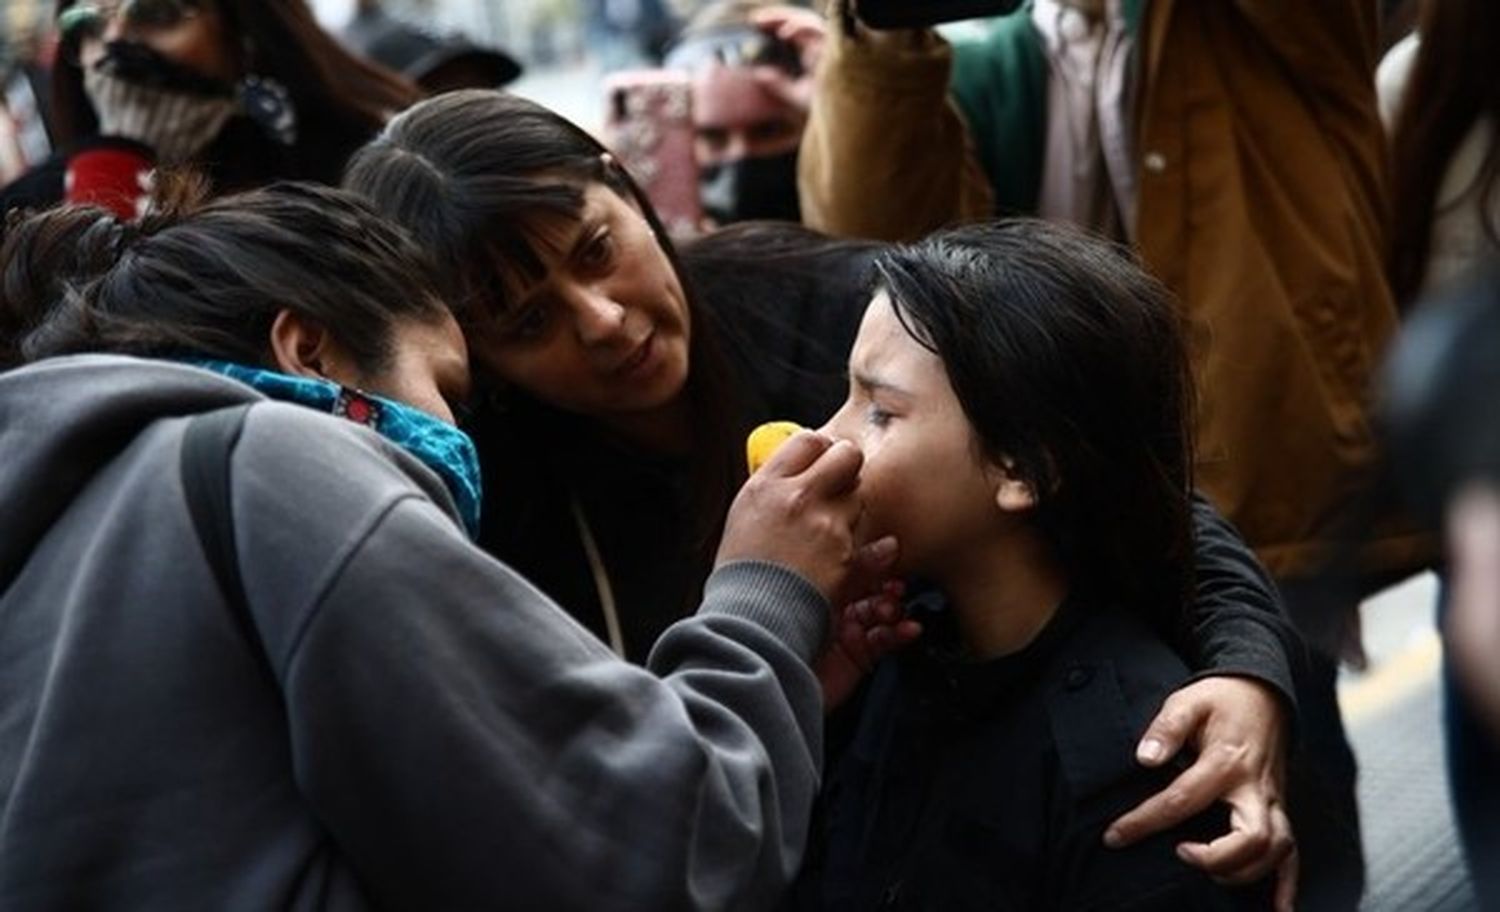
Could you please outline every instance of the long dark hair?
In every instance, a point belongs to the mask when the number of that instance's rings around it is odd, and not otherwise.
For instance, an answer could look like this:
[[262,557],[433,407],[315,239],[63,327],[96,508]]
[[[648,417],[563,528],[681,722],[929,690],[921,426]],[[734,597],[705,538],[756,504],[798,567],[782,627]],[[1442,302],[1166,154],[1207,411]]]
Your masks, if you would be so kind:
[[381,135],[351,158],[343,185],[370,198],[380,211],[409,230],[436,262],[446,281],[445,296],[462,320],[484,319],[509,306],[506,283],[497,279],[497,268],[536,276],[542,267],[531,236],[540,215],[580,216],[586,186],[599,183],[639,208],[682,284],[690,313],[689,368],[686,392],[694,435],[693,484],[701,549],[713,541],[743,468],[732,417],[735,398],[730,366],[707,316],[655,211],[639,187],[592,136],[557,113],[532,102],[497,91],[463,90],[424,100],[391,121]]
[[[319,136],[338,159],[332,163],[306,161],[301,173],[276,176],[313,178],[330,183],[336,181],[345,157],[382,127],[388,117],[422,97],[419,89],[396,73],[353,54],[319,26],[306,0],[204,0],[222,15],[228,39],[238,42],[244,71],[274,78],[285,86],[296,109],[304,141]],[[92,135],[97,129],[97,118],[84,90],[82,70],[60,54],[50,85],[54,143],[62,147]],[[58,0],[59,15],[78,0]]]
[[745,221],[726,226],[682,245],[682,261],[698,293],[709,303],[728,351],[749,382],[745,384],[750,413],[745,416],[743,432],[765,420],[784,419],[811,426],[820,425],[839,409],[848,390],[847,359],[872,290],[874,257],[890,245],[878,241],[833,237],[788,221]]
[[164,185],[154,210],[138,222],[124,222],[103,210],[90,207],[62,207],[31,216],[15,214],[0,252],[0,368],[67,353],[98,352],[168,357],[207,357],[260,365],[270,363],[270,328],[277,314],[285,308],[325,326],[363,371],[377,371],[389,364],[393,323],[406,319],[432,320],[444,314],[429,263],[412,241],[353,194],[317,185],[284,183],[203,204],[202,183],[181,179]]
[[[1485,117],[1500,125],[1500,5],[1492,0],[1427,0],[1421,6],[1417,30],[1421,43],[1398,111],[1393,139],[1395,221],[1389,276],[1396,300],[1404,307],[1410,304],[1424,281],[1431,250],[1431,233],[1440,186],[1455,152],[1475,124]],[[1500,226],[1496,225],[1488,204],[1500,187],[1500,143],[1491,143],[1475,181],[1484,229],[1492,241],[1500,245]]]
[[984,456],[1030,485],[1038,500],[1034,523],[1053,544],[1075,586],[1135,608],[1175,643],[1183,643],[1182,617],[1191,587],[1191,380],[1180,323],[1168,293],[1120,248],[1069,228],[1034,220],[1016,220],[950,229],[877,258],[876,271],[904,326],[918,342],[939,356]]

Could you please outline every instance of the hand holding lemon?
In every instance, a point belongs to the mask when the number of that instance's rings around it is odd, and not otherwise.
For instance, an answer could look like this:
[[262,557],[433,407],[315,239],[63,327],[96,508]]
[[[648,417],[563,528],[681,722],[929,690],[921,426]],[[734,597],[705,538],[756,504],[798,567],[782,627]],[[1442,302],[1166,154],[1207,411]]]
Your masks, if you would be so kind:
[[769,460],[785,441],[803,429],[801,426],[792,421],[771,421],[758,426],[748,436],[746,446],[748,468],[751,474],[757,472],[762,465]]

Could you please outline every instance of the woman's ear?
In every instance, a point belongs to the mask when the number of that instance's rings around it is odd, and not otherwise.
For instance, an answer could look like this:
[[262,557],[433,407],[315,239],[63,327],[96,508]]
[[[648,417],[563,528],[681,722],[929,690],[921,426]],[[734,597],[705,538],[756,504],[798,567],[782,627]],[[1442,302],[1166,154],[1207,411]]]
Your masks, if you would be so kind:
[[318,322],[303,317],[288,309],[283,309],[275,316],[270,332],[270,348],[275,367],[280,372],[295,376],[329,380],[348,386],[358,386],[358,372],[354,370],[352,361],[327,329]]
[[1005,458],[1001,465],[992,467],[993,476],[995,481],[995,499],[997,505],[1003,513],[1019,513],[1029,511],[1037,506],[1037,498],[1033,486],[1016,474],[1014,461]]

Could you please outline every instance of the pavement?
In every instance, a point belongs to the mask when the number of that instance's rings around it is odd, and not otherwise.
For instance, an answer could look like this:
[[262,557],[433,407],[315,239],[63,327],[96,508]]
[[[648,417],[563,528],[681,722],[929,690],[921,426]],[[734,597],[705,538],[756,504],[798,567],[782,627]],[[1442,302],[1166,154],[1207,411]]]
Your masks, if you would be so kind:
[[1442,650],[1433,622],[1438,583],[1432,574],[1424,574],[1368,600],[1361,610],[1370,668],[1360,673],[1345,671],[1340,680],[1340,701],[1360,768],[1358,789],[1368,874],[1364,912],[1463,912],[1478,909],[1456,839],[1444,759],[1438,674]]

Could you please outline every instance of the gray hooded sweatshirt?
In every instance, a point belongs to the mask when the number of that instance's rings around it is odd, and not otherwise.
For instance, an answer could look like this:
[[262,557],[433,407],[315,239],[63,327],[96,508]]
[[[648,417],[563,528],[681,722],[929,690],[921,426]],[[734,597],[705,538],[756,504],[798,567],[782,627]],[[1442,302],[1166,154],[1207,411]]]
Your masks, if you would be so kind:
[[[821,698],[807,663],[823,636],[828,606],[804,579],[768,564],[730,564],[709,579],[701,612],[665,633],[645,669],[625,664],[525,581],[466,541],[438,476],[370,430],[299,407],[266,401],[248,387],[196,368],[118,357],[77,355],[0,375],[0,909],[745,909],[769,907],[798,864],[821,758]],[[254,401],[230,464],[233,526],[245,595],[263,653],[238,628],[191,524],[177,462],[188,416]]]

